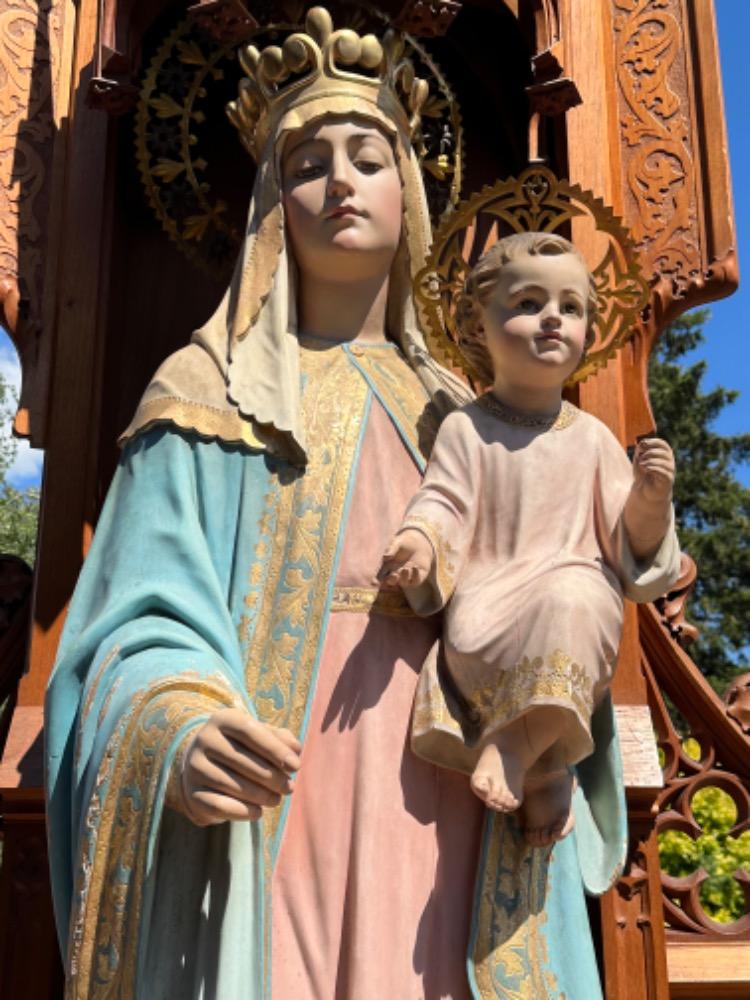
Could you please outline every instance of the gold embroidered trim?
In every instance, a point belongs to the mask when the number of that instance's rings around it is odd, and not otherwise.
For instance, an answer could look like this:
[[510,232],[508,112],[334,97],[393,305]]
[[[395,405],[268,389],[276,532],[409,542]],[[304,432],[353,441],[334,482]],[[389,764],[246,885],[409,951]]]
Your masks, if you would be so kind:
[[510,721],[534,703],[555,699],[556,703],[566,702],[573,708],[586,729],[590,730],[590,720],[593,709],[593,680],[584,667],[573,661],[572,657],[557,649],[545,658],[540,656],[532,659],[526,656],[512,668],[500,671],[494,681],[476,690],[469,695],[469,700],[478,709],[481,729],[485,730]]
[[110,709],[112,701],[123,680],[122,675],[118,675],[110,685],[107,693],[102,703],[97,719],[97,728],[101,727]]
[[105,656],[97,668],[89,687],[81,714],[79,726],[82,728],[83,724],[86,722],[92,707],[103,675],[107,669],[120,652],[120,645],[115,645]]
[[[310,350],[301,345],[300,362],[305,381],[302,396],[302,419],[308,443],[308,463],[304,473],[279,483],[268,511],[269,535],[261,539],[257,562],[251,569],[251,580],[265,573],[253,636],[246,653],[246,683],[261,721],[288,728],[298,736],[301,732],[326,609],[327,593],[340,535],[342,517],[363,422],[369,390],[365,381],[342,349]],[[277,831],[283,805],[264,811],[267,877],[270,886],[271,866],[270,848]]]
[[373,587],[336,587],[333,592],[331,608],[331,612],[344,612],[387,615],[387,616],[413,618],[417,617],[409,605],[401,589],[393,591],[383,590]]
[[375,351],[366,348],[357,353],[354,346],[350,349],[355,357],[355,362],[372,381],[386,406],[395,417],[401,430],[407,437],[412,448],[426,460],[429,456],[438,428],[438,422],[435,410],[422,384],[399,350]]
[[197,732],[194,727],[185,733],[178,746],[172,761],[165,791],[165,804],[170,808],[186,816],[182,779],[185,755]]
[[242,702],[221,675],[204,678],[192,673],[164,678],[138,696],[110,740],[101,763],[87,811],[80,852],[71,923],[66,991],[67,1000],[101,1000],[114,996],[136,996],[136,966],[148,824],[162,770],[162,762],[177,732],[189,719],[225,707],[238,707]]
[[575,421],[580,411],[572,404],[563,399],[560,409],[557,414],[550,416],[541,416],[519,412],[512,409],[500,402],[492,392],[488,392],[476,399],[477,405],[504,422],[512,425],[556,431],[565,429]]
[[412,739],[418,739],[436,728],[447,732],[463,742],[464,738],[464,733],[459,722],[450,711],[445,695],[438,682],[426,681],[420,678],[414,702],[412,720]]
[[225,410],[207,405],[190,402],[177,397],[164,396],[141,404],[132,423],[118,439],[118,443],[121,447],[139,433],[148,429],[156,423],[169,422],[186,431],[193,431],[201,436],[209,438],[217,438],[228,443],[238,443],[257,450],[265,450],[266,446],[254,434],[251,423],[240,416],[237,410]]
[[442,526],[428,518],[418,515],[407,516],[399,531],[411,528],[418,530],[426,536],[432,545],[435,556],[435,563],[434,572],[437,584],[443,603],[447,601],[454,589],[457,569],[454,562],[457,552],[444,536]]
[[566,1000],[559,992],[555,976],[546,967],[549,961],[548,948],[542,928],[548,919],[544,911],[548,890],[548,872],[550,849],[533,849],[526,844],[513,818],[488,815],[490,841],[479,890],[479,910],[478,933],[474,952],[476,980],[481,1000],[496,1000],[500,996],[521,1000]]
[[[91,711],[100,685],[105,672],[120,652],[120,645],[115,645],[105,656],[98,667],[91,681],[85,699],[76,736],[76,744],[74,754],[76,771],[78,768],[82,747],[81,738],[84,725]],[[114,692],[110,689],[100,712],[100,719]]]

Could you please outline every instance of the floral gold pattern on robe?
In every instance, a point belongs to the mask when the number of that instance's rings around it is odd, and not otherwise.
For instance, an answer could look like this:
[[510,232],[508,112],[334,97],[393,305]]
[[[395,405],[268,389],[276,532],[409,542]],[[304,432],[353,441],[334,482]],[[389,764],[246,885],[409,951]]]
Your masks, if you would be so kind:
[[599,420],[566,404],[566,418],[547,428],[510,424],[476,402],[449,416],[442,424],[422,487],[410,504],[402,526],[418,529],[431,541],[435,554],[434,572],[421,588],[408,592],[416,611],[425,614],[447,605],[443,652],[426,661],[416,698],[412,746],[427,759],[468,772],[474,769],[482,737],[512,722],[535,705],[562,707],[569,717],[563,744],[568,764],[575,764],[592,753],[591,715],[611,680],[621,633],[624,596],[646,602],[667,591],[679,574],[679,547],[672,526],[649,565],[637,565],[630,553],[621,517],[632,482],[631,464],[615,438]]

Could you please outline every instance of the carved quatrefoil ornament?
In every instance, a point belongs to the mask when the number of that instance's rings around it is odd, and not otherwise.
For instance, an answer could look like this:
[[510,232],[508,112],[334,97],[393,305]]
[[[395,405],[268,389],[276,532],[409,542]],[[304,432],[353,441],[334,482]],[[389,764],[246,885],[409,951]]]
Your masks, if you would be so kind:
[[570,384],[582,381],[604,366],[632,335],[640,313],[649,300],[649,286],[643,274],[633,241],[624,225],[600,198],[565,180],[557,178],[547,167],[531,166],[519,176],[500,181],[459,204],[437,231],[427,263],[414,280],[420,318],[430,352],[440,361],[464,372],[478,389],[483,385],[481,376],[459,345],[455,304],[469,272],[480,256],[503,236],[528,231],[553,232],[569,237],[571,226],[586,222],[596,230],[600,259],[587,262],[596,283],[598,302],[593,341],[584,362],[570,378]]

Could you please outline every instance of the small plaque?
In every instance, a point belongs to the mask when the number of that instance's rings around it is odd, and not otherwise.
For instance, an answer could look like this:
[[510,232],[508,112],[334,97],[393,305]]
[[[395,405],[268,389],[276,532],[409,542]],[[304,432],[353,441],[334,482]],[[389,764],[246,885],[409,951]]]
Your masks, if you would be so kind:
[[615,710],[623,764],[624,783],[626,787],[641,788],[662,788],[664,783],[662,771],[659,761],[656,740],[650,711],[648,705],[616,705]]

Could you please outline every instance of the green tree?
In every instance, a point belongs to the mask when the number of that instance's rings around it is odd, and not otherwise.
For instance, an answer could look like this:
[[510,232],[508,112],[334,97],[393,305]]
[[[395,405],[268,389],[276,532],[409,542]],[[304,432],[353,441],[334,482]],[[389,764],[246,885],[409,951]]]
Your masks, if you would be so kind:
[[[39,504],[39,492],[38,488],[17,489],[7,482],[7,473],[16,457],[18,446],[17,441],[7,433],[0,435],[0,553],[17,555],[33,566],[35,554]],[[0,419],[3,429],[9,429],[12,423],[16,400],[12,389],[0,373]]]
[[649,375],[650,395],[659,434],[669,441],[676,454],[675,510],[682,548],[692,556],[698,567],[698,581],[689,605],[688,617],[700,628],[700,639],[691,649],[691,656],[715,688],[721,692],[742,665],[743,654],[750,642],[750,491],[736,477],[737,466],[750,460],[750,434],[723,436],[711,429],[718,415],[737,398],[738,392],[720,386],[706,393],[701,385],[706,369],[706,362],[687,363],[685,356],[705,340],[703,327],[709,315],[707,310],[698,310],[683,316],[667,327],[652,356]]
[[738,919],[746,912],[743,888],[734,875],[740,870],[750,874],[750,831],[745,831],[736,838],[729,837],[728,832],[737,821],[737,809],[729,795],[718,787],[705,787],[698,791],[692,801],[693,813],[701,831],[696,840],[681,831],[669,830],[658,835],[661,868],[673,877],[680,878],[688,876],[701,866],[709,876],[701,886],[700,899],[704,911],[714,920],[720,923],[729,923]]

